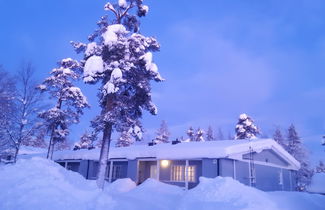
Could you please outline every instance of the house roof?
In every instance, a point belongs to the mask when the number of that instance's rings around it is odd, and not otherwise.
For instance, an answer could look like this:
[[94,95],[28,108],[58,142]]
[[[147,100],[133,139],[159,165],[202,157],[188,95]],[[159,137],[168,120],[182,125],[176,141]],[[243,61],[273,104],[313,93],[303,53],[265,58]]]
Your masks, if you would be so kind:
[[[266,149],[271,149],[290,164],[290,169],[300,169],[300,163],[280,146],[280,145],[271,139],[257,139],[255,140],[228,140],[218,141],[196,142],[189,142],[172,145],[173,144],[158,144],[153,146],[143,145],[137,145],[126,147],[110,147],[109,158],[123,158],[131,160],[138,158],[148,158],[150,157],[158,159],[185,159],[218,158],[230,158],[235,159],[236,155],[249,153],[251,149],[258,153]],[[54,156],[54,160],[76,159],[89,160],[99,160],[100,149],[94,149],[92,150],[62,151],[55,152]]]

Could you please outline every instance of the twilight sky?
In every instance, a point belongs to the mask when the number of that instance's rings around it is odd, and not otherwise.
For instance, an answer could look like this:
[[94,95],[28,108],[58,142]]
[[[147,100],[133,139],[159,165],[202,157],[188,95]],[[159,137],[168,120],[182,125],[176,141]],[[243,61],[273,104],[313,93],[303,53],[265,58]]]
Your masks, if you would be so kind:
[[[145,115],[143,121],[147,133],[145,137],[149,139],[154,137],[154,133],[162,120],[166,120],[174,138],[184,135],[189,126],[205,128],[209,125],[216,129],[221,128],[226,136],[233,132],[239,114],[244,112],[252,117],[265,135],[271,136],[276,125],[284,129],[294,122],[301,137],[319,135],[325,132],[325,0],[295,0],[289,1],[271,0],[267,1],[251,0],[205,0],[203,5],[200,1],[188,1],[144,0],[151,7],[148,16],[142,19],[141,32],[148,36],[155,36],[161,44],[161,52],[155,53],[154,58],[162,75],[166,78],[165,82],[153,85],[154,101],[160,110],[158,116]],[[0,63],[9,71],[15,72],[23,61],[32,61],[37,70],[37,77],[41,81],[62,57],[78,58],[68,41],[85,41],[87,36],[96,28],[96,22],[105,12],[103,8],[105,0],[20,0],[14,1],[0,0]],[[89,125],[89,121],[99,112],[95,87],[83,84],[82,88],[91,103],[92,109],[87,111],[79,126],[74,126],[71,137],[74,142]]]

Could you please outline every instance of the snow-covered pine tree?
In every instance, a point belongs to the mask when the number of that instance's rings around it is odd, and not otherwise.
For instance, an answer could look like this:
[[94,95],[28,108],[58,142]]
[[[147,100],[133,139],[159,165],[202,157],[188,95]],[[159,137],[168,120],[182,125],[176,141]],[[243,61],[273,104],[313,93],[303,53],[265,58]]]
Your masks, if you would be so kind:
[[198,128],[196,132],[195,139],[195,141],[205,141],[204,137],[204,133],[203,129],[199,128]]
[[306,186],[310,184],[313,173],[309,166],[307,153],[302,143],[302,141],[298,135],[296,131],[295,127],[292,123],[288,130],[288,135],[287,137],[288,141],[288,145],[287,150],[296,160],[300,162],[301,166],[297,173],[296,180],[297,190],[302,191],[306,190]]
[[213,130],[211,126],[209,126],[206,133],[206,137],[207,141],[211,141],[215,140],[214,133],[213,135]]
[[163,120],[161,123],[160,127],[157,131],[156,133],[157,135],[154,141],[156,143],[169,143],[170,131],[169,133],[167,122]]
[[84,75],[84,82],[92,84],[101,83],[99,98],[100,105],[102,109],[101,114],[92,122],[97,131],[102,131],[103,134],[97,183],[98,187],[103,189],[111,136],[114,129],[119,132],[121,132],[131,129],[133,135],[138,139],[142,139],[142,127],[139,119],[142,115],[143,110],[147,110],[152,114],[157,114],[157,107],[152,103],[151,96],[151,86],[150,82],[153,80],[158,82],[163,80],[158,71],[158,67],[153,61],[153,56],[152,52],[158,51],[160,47],[155,38],[143,36],[139,32],[139,17],[143,17],[147,14],[149,7],[143,4],[143,0],[121,0],[116,3],[107,3],[103,8],[113,16],[110,21],[106,15],[97,23],[100,28],[88,37],[89,43],[87,44],[72,42],[77,53],[83,52],[84,56],[83,65]]
[[120,136],[117,141],[116,146],[117,147],[127,147],[134,143],[134,138],[133,140],[131,133],[130,135],[130,131],[124,131],[122,132],[121,132]]
[[282,134],[281,130],[279,128],[275,128],[277,129],[275,130],[273,135],[273,139],[279,144],[286,150],[289,148],[287,148],[288,146],[285,139]]
[[96,139],[96,135],[93,134],[95,133],[90,133],[86,130],[82,136],[80,137],[80,141],[75,143],[73,149],[73,150],[86,149],[93,149],[94,147],[94,145],[93,144]]
[[249,116],[245,114],[241,114],[239,117],[239,119],[235,129],[236,133],[236,137],[235,138],[236,140],[241,139],[252,139],[256,138],[257,135],[261,133],[260,132],[256,125],[255,125],[253,120]]
[[43,83],[37,87],[42,91],[46,91],[50,96],[50,98],[54,99],[56,103],[54,107],[46,111],[41,112],[39,115],[40,118],[44,119],[50,139],[48,150],[47,158],[52,159],[55,144],[58,142],[64,141],[69,133],[68,127],[72,124],[79,122],[79,118],[83,113],[83,109],[89,106],[86,98],[83,94],[80,89],[72,83],[80,78],[80,66],[78,62],[70,58],[66,58],[59,62],[59,66],[50,72],[51,76],[45,79]]
[[195,141],[195,133],[193,128],[192,127],[192,126],[187,130],[186,134],[187,133],[189,140],[190,141]]
[[323,161],[319,161],[319,163],[317,167],[316,165],[315,172],[318,173],[325,173],[325,163],[324,165]]

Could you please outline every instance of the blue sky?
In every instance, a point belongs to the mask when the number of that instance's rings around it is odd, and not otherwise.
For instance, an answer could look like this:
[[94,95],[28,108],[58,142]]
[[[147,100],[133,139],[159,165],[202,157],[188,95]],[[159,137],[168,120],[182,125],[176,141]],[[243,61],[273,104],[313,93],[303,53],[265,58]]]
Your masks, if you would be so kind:
[[[239,114],[244,112],[250,115],[265,134],[270,136],[276,126],[286,129],[291,123],[295,124],[301,137],[319,135],[325,132],[325,2],[321,0],[303,1],[261,1],[255,0],[244,1],[238,0],[172,1],[145,0],[150,8],[148,16],[142,19],[141,32],[146,35],[156,37],[161,44],[161,52],[156,53],[154,59],[166,81],[153,86],[154,101],[160,110],[158,116],[145,115],[143,121],[146,131],[145,137],[149,139],[154,137],[154,132],[159,126],[161,120],[166,120],[174,138],[184,135],[189,126],[205,128],[209,125],[216,129],[220,127],[226,136],[233,131]],[[85,41],[87,36],[96,28],[96,22],[104,13],[103,6],[107,1],[99,0],[50,0],[14,1],[0,0],[0,42],[1,50],[0,63],[9,71],[15,72],[23,60],[32,61],[37,70],[37,76],[41,81],[62,57],[78,58],[68,41]],[[96,96],[97,91],[95,87],[82,85],[93,109],[87,111],[80,124],[73,127],[72,142],[89,126],[89,120],[99,112]],[[316,145],[321,140],[314,137]]]

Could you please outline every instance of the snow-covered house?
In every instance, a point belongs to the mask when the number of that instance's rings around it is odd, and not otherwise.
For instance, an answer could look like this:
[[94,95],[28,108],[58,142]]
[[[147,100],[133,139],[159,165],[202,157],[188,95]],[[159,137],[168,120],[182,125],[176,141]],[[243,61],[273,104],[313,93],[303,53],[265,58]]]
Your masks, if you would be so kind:
[[[148,178],[153,178],[162,182],[180,186],[186,188],[193,188],[198,184],[200,176],[207,177],[226,176],[231,177],[243,183],[266,191],[281,190],[294,190],[294,186],[295,172],[300,168],[300,164],[276,142],[271,139],[260,139],[258,140],[234,140],[199,142],[193,142],[174,144],[159,144],[152,146],[142,145],[138,145],[127,147],[111,148],[107,173],[107,180],[110,182],[120,178],[130,178],[137,183],[140,184]],[[55,161],[68,169],[79,172],[87,179],[96,179],[100,149],[92,150],[64,151],[55,153]]]

